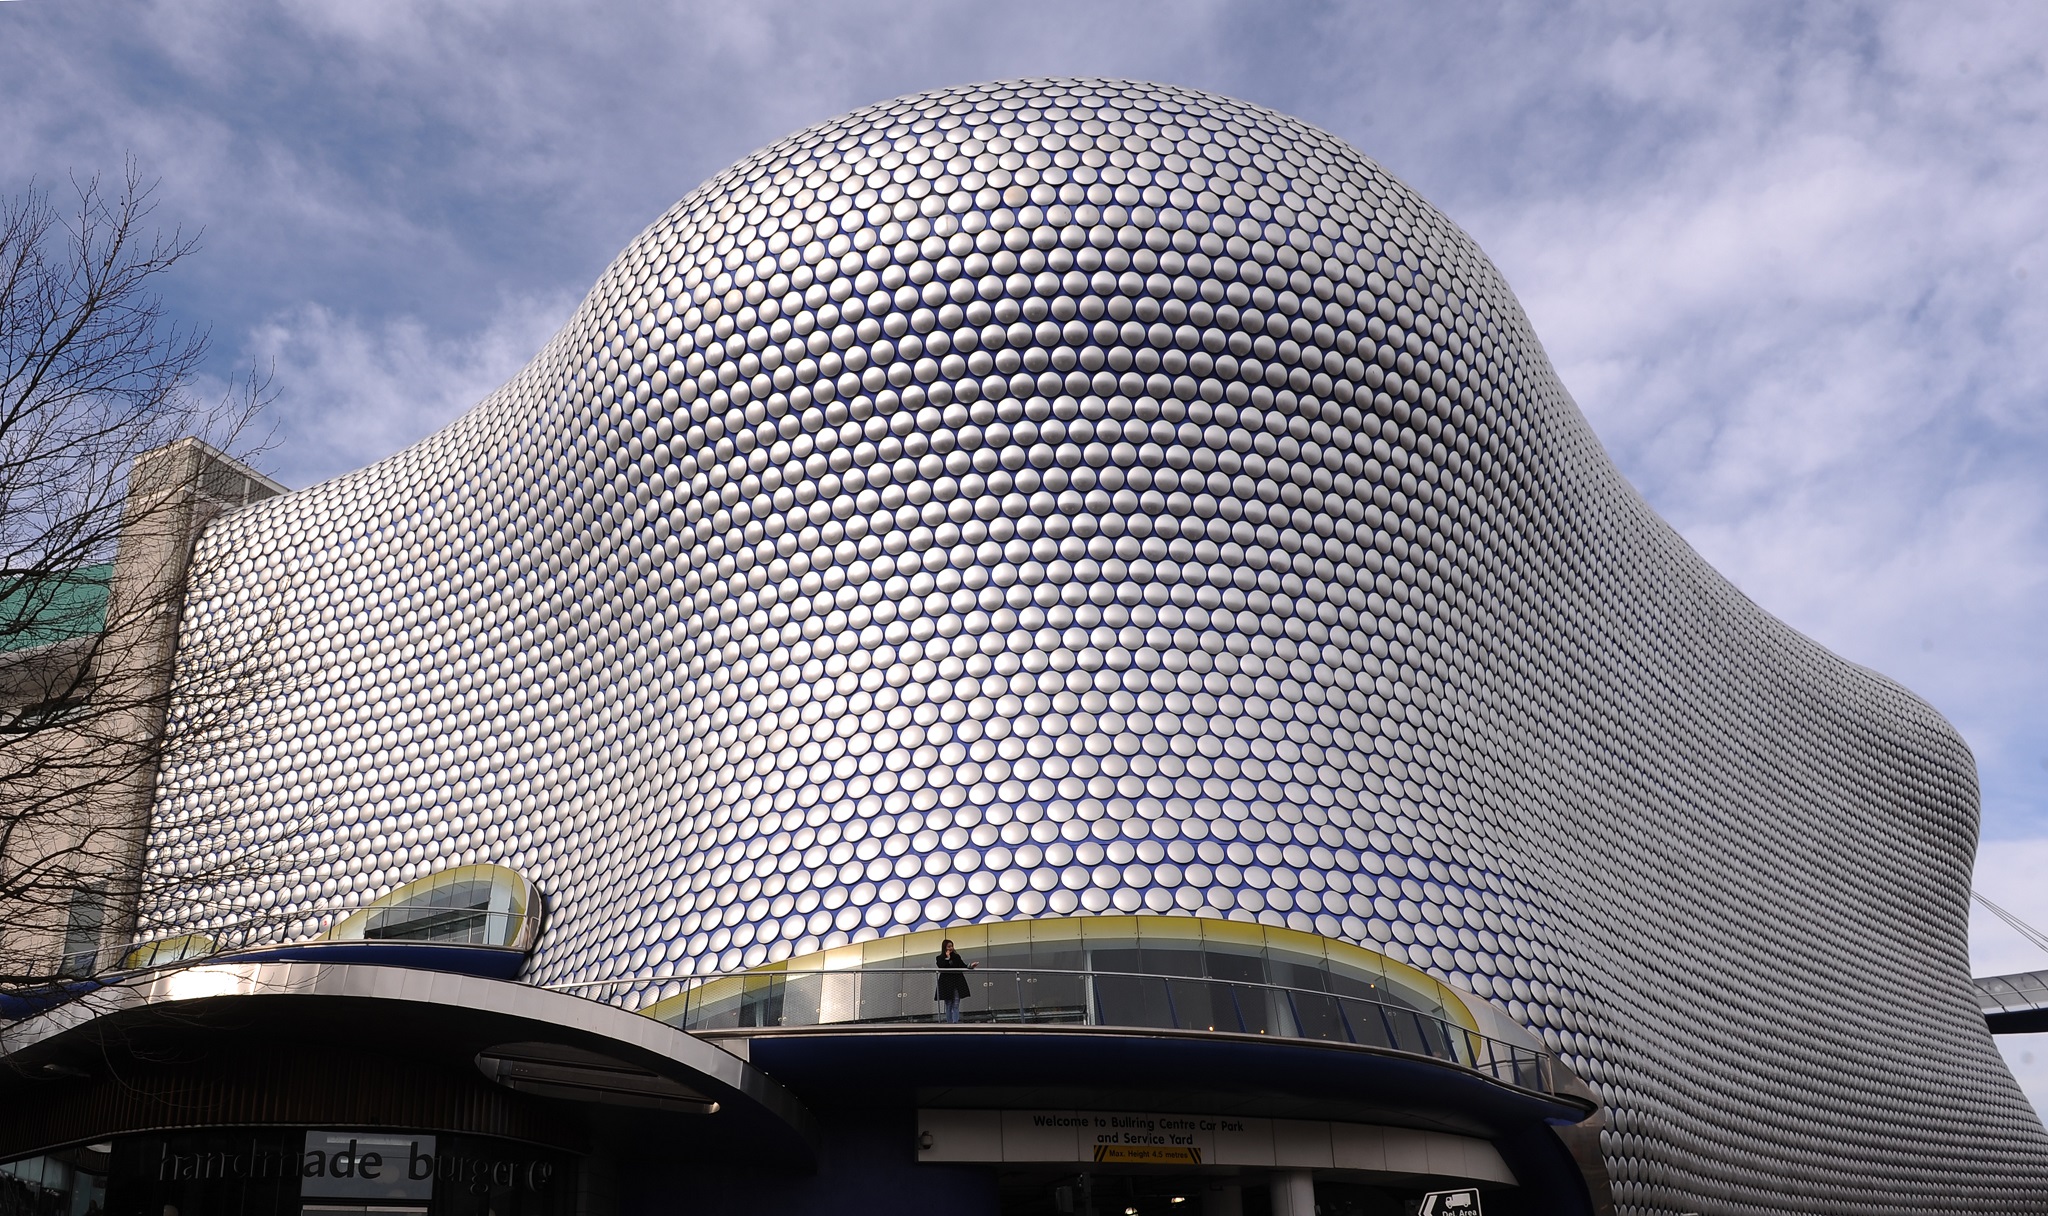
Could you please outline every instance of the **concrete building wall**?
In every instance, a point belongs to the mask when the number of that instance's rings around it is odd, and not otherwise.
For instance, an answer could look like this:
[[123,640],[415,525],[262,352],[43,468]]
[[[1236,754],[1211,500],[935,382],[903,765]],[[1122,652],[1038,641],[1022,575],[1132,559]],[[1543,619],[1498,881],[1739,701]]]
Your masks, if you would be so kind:
[[[52,883],[10,883],[0,926],[0,971],[10,975],[88,974],[116,966],[134,936],[136,906],[144,881],[142,863],[172,686],[173,662],[195,540],[220,514],[283,491],[282,487],[199,440],[188,438],[141,455],[131,471],[98,630],[0,656],[0,714],[6,715],[4,797],[8,807],[6,864],[16,876],[26,867],[47,873]],[[253,669],[224,666],[222,647],[211,651],[212,678],[195,680],[192,692],[224,702],[252,697],[259,679]],[[198,674],[200,651],[188,651],[187,668]]]

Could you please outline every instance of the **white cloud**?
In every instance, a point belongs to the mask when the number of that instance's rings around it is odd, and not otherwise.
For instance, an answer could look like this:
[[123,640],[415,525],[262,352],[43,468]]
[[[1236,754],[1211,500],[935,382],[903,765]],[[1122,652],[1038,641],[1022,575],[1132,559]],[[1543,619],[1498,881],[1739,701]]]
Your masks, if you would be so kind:
[[[2048,885],[2041,878],[2048,870],[2048,837],[1999,841],[1981,849],[1972,884],[1988,898],[2025,923],[2042,932],[2048,932]],[[1973,903],[1971,914],[1971,967],[1976,975],[1997,975],[2048,969],[2048,954],[1980,905]]]
[[2028,1099],[2038,1112],[2048,1109],[2048,1034],[2001,1036],[1997,1042],[2007,1063]]
[[1562,375],[1625,471],[1704,556],[1761,604],[1838,652],[1894,677],[1930,700],[1963,730],[1981,762],[1988,839],[2047,833],[2048,638],[2038,626],[2048,578],[2048,351],[2034,338],[2048,322],[2048,297],[2036,275],[2018,276],[2048,242],[2048,166],[2037,156],[2047,104],[2039,10],[1783,10],[1754,26],[1758,14],[1706,8],[1619,33],[1561,67],[1560,95],[1586,90],[1661,136],[1651,144],[1622,138],[1546,191],[1494,191],[1463,216],[1515,284]]
[[273,365],[281,396],[276,411],[282,433],[279,449],[280,477],[297,487],[356,468],[404,448],[452,420],[523,367],[571,314],[574,298],[517,300],[500,309],[481,330],[465,335],[438,336],[417,318],[400,315],[370,320],[342,316],[321,305],[308,304],[265,322],[252,335],[249,354],[260,365]]

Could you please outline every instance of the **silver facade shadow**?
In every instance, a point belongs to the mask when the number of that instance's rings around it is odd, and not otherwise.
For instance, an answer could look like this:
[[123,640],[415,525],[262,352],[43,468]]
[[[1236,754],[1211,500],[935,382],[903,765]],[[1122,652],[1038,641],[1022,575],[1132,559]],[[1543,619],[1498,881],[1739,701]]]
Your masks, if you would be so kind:
[[[443,432],[362,471],[243,510],[205,535],[221,581],[193,589],[188,645],[262,624],[297,685],[241,724],[246,764],[168,766],[159,788],[152,865],[202,877],[147,918],[157,935],[247,928],[262,941],[304,938],[409,879],[462,863],[512,866],[548,892],[550,923],[527,978],[542,983],[644,978],[603,991],[630,1009],[674,993],[674,980],[945,924],[1120,912],[1245,918],[1374,946],[1499,1002],[1600,1092],[1616,1199],[1624,1211],[1978,1212],[2038,1204],[2048,1142],[1990,1043],[1965,974],[1966,893],[1978,822],[1974,764],[1957,734],[1923,701],[1790,631],[1721,579],[1626,484],[1563,389],[1506,284],[1468,236],[1374,163],[1327,134],[1257,106],[1167,86],[1033,80],[920,94],[857,111],[769,146],[691,193],[620,255],[568,325],[522,373]],[[202,881],[215,859],[266,848],[275,868],[221,890]]]

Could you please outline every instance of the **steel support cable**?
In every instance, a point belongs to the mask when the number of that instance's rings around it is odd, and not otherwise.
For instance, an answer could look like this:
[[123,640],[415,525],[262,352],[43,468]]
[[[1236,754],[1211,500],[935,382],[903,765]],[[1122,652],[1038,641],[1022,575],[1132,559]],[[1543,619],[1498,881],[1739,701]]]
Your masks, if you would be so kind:
[[2019,933],[2038,949],[2048,954],[2048,936],[1989,898],[1973,887],[1972,895],[1981,904],[2009,926]]

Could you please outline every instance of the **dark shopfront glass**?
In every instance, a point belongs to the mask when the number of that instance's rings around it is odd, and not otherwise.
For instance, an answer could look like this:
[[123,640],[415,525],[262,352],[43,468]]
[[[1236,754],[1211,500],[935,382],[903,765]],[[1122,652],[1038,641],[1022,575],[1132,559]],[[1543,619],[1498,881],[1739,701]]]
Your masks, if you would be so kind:
[[0,1216],[367,1216],[573,1216],[577,1196],[573,1157],[523,1144],[477,1137],[366,1130],[258,1128],[135,1136],[0,1165]]
[[[1252,1216],[1272,1216],[1271,1179],[1264,1171],[1181,1173],[1143,1168],[1076,1171],[1054,1167],[1009,1167],[998,1172],[1000,1216],[1212,1216],[1220,1212]],[[1316,1183],[1317,1216],[1408,1216],[1417,1210],[1424,1190],[1413,1186],[1378,1186],[1325,1179]]]
[[111,1145],[93,1145],[7,1163],[0,1163],[0,1216],[100,1216],[105,1210],[105,1188]]

